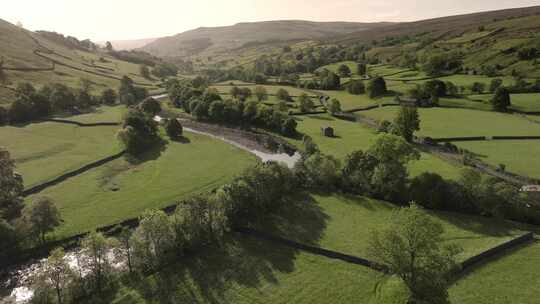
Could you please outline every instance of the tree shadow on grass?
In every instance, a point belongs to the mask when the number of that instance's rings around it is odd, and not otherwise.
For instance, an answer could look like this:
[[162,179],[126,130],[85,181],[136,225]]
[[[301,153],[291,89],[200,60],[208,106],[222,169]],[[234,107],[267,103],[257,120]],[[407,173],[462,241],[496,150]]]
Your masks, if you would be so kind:
[[303,192],[290,197],[285,200],[282,207],[276,213],[271,215],[264,221],[256,225],[255,229],[277,236],[308,245],[317,246],[323,235],[326,228],[329,217],[310,194]]
[[167,149],[168,141],[164,139],[160,139],[160,140],[153,144],[150,149],[138,155],[126,154],[125,157],[126,161],[131,165],[135,166],[140,165],[146,162],[158,159],[165,150]]
[[[524,233],[527,229],[525,225],[521,225],[517,223],[510,222],[495,218],[469,215],[441,211],[437,212],[429,211],[430,214],[441,221],[457,227],[461,229],[488,237],[505,237],[512,236],[517,237],[517,230],[522,230]],[[471,238],[475,238],[473,235]]]
[[320,114],[316,114],[314,115],[310,115],[309,118],[319,120],[330,121],[334,121],[335,119],[330,117],[322,116]]
[[238,289],[258,289],[268,284],[278,284],[276,273],[289,273],[294,271],[294,260],[298,250],[245,236],[236,235],[227,239],[221,247],[213,247],[207,248],[195,255],[188,257],[150,277],[139,285],[145,295],[154,302],[161,303],[234,303],[233,297]]
[[170,138],[171,141],[182,144],[187,144],[191,143],[191,140],[188,138],[184,136],[179,136],[181,137]]

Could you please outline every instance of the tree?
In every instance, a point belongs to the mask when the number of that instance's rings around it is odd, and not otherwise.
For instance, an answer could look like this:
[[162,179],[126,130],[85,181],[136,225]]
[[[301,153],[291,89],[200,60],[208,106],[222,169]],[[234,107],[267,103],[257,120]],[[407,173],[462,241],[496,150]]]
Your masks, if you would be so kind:
[[406,166],[408,162],[419,159],[420,155],[413,147],[400,137],[390,134],[382,134],[377,137],[375,142],[367,152],[376,159],[377,163],[373,170],[371,177],[370,183],[373,195],[379,198],[398,203],[404,203],[408,173]]
[[357,74],[360,75],[366,75],[367,71],[367,68],[365,63],[358,63],[357,66]]
[[299,107],[301,112],[305,113],[313,111],[313,110],[315,106],[312,100],[306,93],[302,93],[299,97],[298,99],[299,103]]
[[230,93],[231,97],[236,98],[238,98],[240,94],[240,90],[241,91],[239,87],[235,86],[234,86],[230,89]]
[[402,106],[399,111],[394,121],[393,126],[393,132],[397,135],[401,136],[408,142],[412,142],[415,131],[420,131],[420,121],[417,109],[416,107]]
[[510,94],[509,90],[503,87],[499,87],[495,92],[495,93],[491,101],[492,106],[495,111],[503,112],[507,111],[509,106],[511,105]]
[[387,89],[385,80],[381,77],[377,77],[369,81],[367,88],[367,91],[369,95],[370,98],[375,98],[383,95],[387,93]]
[[117,94],[116,94],[115,90],[108,88],[103,91],[100,98],[102,103],[105,104],[111,105],[115,103],[117,98]]
[[256,86],[254,90],[255,95],[260,103],[262,101],[268,99],[268,94],[266,88],[262,86]]
[[9,119],[8,112],[8,110],[3,107],[0,106],[0,126],[1,126],[8,123]]
[[155,99],[151,97],[148,97],[141,102],[140,107],[143,112],[148,114],[152,116],[153,117],[162,111],[160,102]]
[[492,93],[494,93],[503,83],[502,79],[500,79],[496,78],[498,79],[493,79],[490,84],[489,91]]
[[45,242],[46,233],[53,231],[57,227],[61,224],[61,218],[60,213],[52,199],[45,197],[40,197],[34,201],[31,205],[25,208],[23,212],[23,217],[29,228],[30,235],[39,240],[40,240],[43,245]]
[[125,256],[125,259],[127,262],[129,272],[132,273],[133,271],[133,264],[132,260],[133,248],[131,240],[132,234],[132,233],[128,228],[124,227],[123,227],[119,234],[117,238],[118,242],[121,256]]
[[276,96],[279,100],[287,101],[290,101],[291,99],[291,98],[288,91],[282,88],[281,88],[277,91]]
[[163,211],[153,210],[146,210],[140,218],[138,227],[133,234],[132,238],[134,263],[140,268],[144,270],[151,270],[156,268],[166,262],[175,243],[175,233],[167,215]]
[[481,94],[485,89],[485,84],[480,82],[474,82],[471,86],[470,88],[472,93]]
[[296,134],[296,131],[297,123],[295,119],[291,117],[289,117],[284,120],[283,121],[281,128],[281,133],[287,136],[292,136]]
[[[64,303],[64,294],[67,287],[73,279],[73,272],[65,258],[65,253],[62,248],[58,248],[53,250],[43,266],[43,270],[38,276],[38,286],[42,286],[46,288],[51,285],[56,294],[58,304]],[[48,293],[46,290],[42,292]]]
[[441,176],[435,173],[425,172],[411,180],[410,188],[410,199],[411,199],[423,207],[431,209],[451,209],[448,204],[452,203],[451,198],[452,198],[448,184]]
[[122,129],[117,133],[117,138],[122,142],[125,147],[127,152],[133,154],[138,154],[148,149],[159,140],[158,129],[157,123],[154,121],[152,116],[146,114],[138,109],[131,109],[125,114]]
[[452,245],[444,245],[442,236],[444,232],[442,225],[431,218],[413,202],[410,207],[401,209],[395,212],[388,228],[373,233],[370,242],[370,249],[372,256],[387,267],[390,273],[397,276],[403,281],[410,291],[409,303],[449,304],[447,289],[452,273],[458,266],[456,258],[460,251],[459,247]]
[[14,171],[15,167],[14,161],[12,160],[8,151],[0,147],[0,218],[2,217],[8,220],[12,220],[20,216],[20,213],[23,208],[22,192],[23,190],[23,180],[21,176]]
[[110,274],[112,269],[111,267],[110,254],[109,254],[112,249],[112,242],[106,238],[103,234],[94,231],[89,233],[81,242],[82,251],[86,254],[83,262],[84,268],[90,272],[89,275],[93,280],[96,288],[98,292],[101,292],[107,279]]
[[50,96],[50,100],[52,108],[58,111],[66,110],[73,106],[76,99],[75,95],[71,91],[68,87],[62,84],[54,84],[52,87],[52,91]]
[[149,79],[151,78],[150,74],[150,70],[149,70],[148,66],[143,64],[139,66],[139,71],[140,75],[144,78]]
[[351,75],[351,71],[349,67],[347,65],[343,64],[338,67],[338,72],[341,77],[350,77]]
[[347,86],[347,91],[351,94],[357,95],[364,94],[365,92],[365,86],[363,81],[359,80],[351,80]]
[[329,110],[332,115],[334,115],[341,112],[341,106],[340,101],[335,98],[334,98],[330,101]]
[[166,121],[165,128],[168,136],[172,138],[178,138],[182,136],[183,132],[183,128],[179,120],[177,119],[170,119]]

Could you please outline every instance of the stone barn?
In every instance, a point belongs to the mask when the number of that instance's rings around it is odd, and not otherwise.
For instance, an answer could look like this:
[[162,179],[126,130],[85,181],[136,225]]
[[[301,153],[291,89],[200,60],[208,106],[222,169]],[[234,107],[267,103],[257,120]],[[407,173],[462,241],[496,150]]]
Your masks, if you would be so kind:
[[324,126],[322,127],[321,128],[321,132],[323,136],[330,137],[334,137],[334,129],[332,127],[328,126]]

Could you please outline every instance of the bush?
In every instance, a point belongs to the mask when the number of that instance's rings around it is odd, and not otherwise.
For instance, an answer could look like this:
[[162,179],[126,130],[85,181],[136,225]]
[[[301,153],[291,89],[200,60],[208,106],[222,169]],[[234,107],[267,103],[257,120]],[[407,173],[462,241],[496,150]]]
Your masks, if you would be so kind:
[[375,98],[383,95],[387,93],[387,89],[385,80],[381,77],[377,77],[369,81],[367,88],[367,91],[369,95],[370,98]]
[[442,177],[435,173],[422,173],[422,174],[412,179],[409,190],[411,200],[427,208],[441,210],[449,210],[449,204],[451,204],[451,194],[446,181]]
[[155,143],[159,141],[158,128],[157,124],[152,117],[137,109],[131,109],[125,116],[122,128],[118,133],[117,137],[124,145],[128,153],[133,154],[139,154],[152,147]]
[[351,94],[357,95],[364,94],[365,92],[365,86],[363,81],[359,80],[351,80],[347,86],[347,91]]
[[104,90],[101,95],[101,102],[104,104],[112,105],[116,103],[117,96],[116,92],[112,89],[109,88],[109,89]]
[[165,128],[167,135],[171,138],[178,138],[182,136],[183,132],[183,128],[179,120],[177,119],[170,119],[166,121]]

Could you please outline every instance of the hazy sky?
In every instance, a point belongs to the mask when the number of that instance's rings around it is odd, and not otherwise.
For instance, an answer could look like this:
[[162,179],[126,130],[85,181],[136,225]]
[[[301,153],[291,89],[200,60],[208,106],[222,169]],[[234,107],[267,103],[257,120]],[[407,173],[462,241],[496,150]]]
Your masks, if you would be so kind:
[[409,21],[472,12],[517,7],[540,5],[540,0],[452,0],[446,1],[432,0],[267,0],[90,0],[0,0],[0,18],[15,23],[19,21],[29,30],[49,30],[75,36],[81,39],[89,38],[95,41],[158,37],[174,34],[202,26],[222,26],[242,22],[287,19],[297,19],[319,21],[355,21],[362,22],[385,21]]

